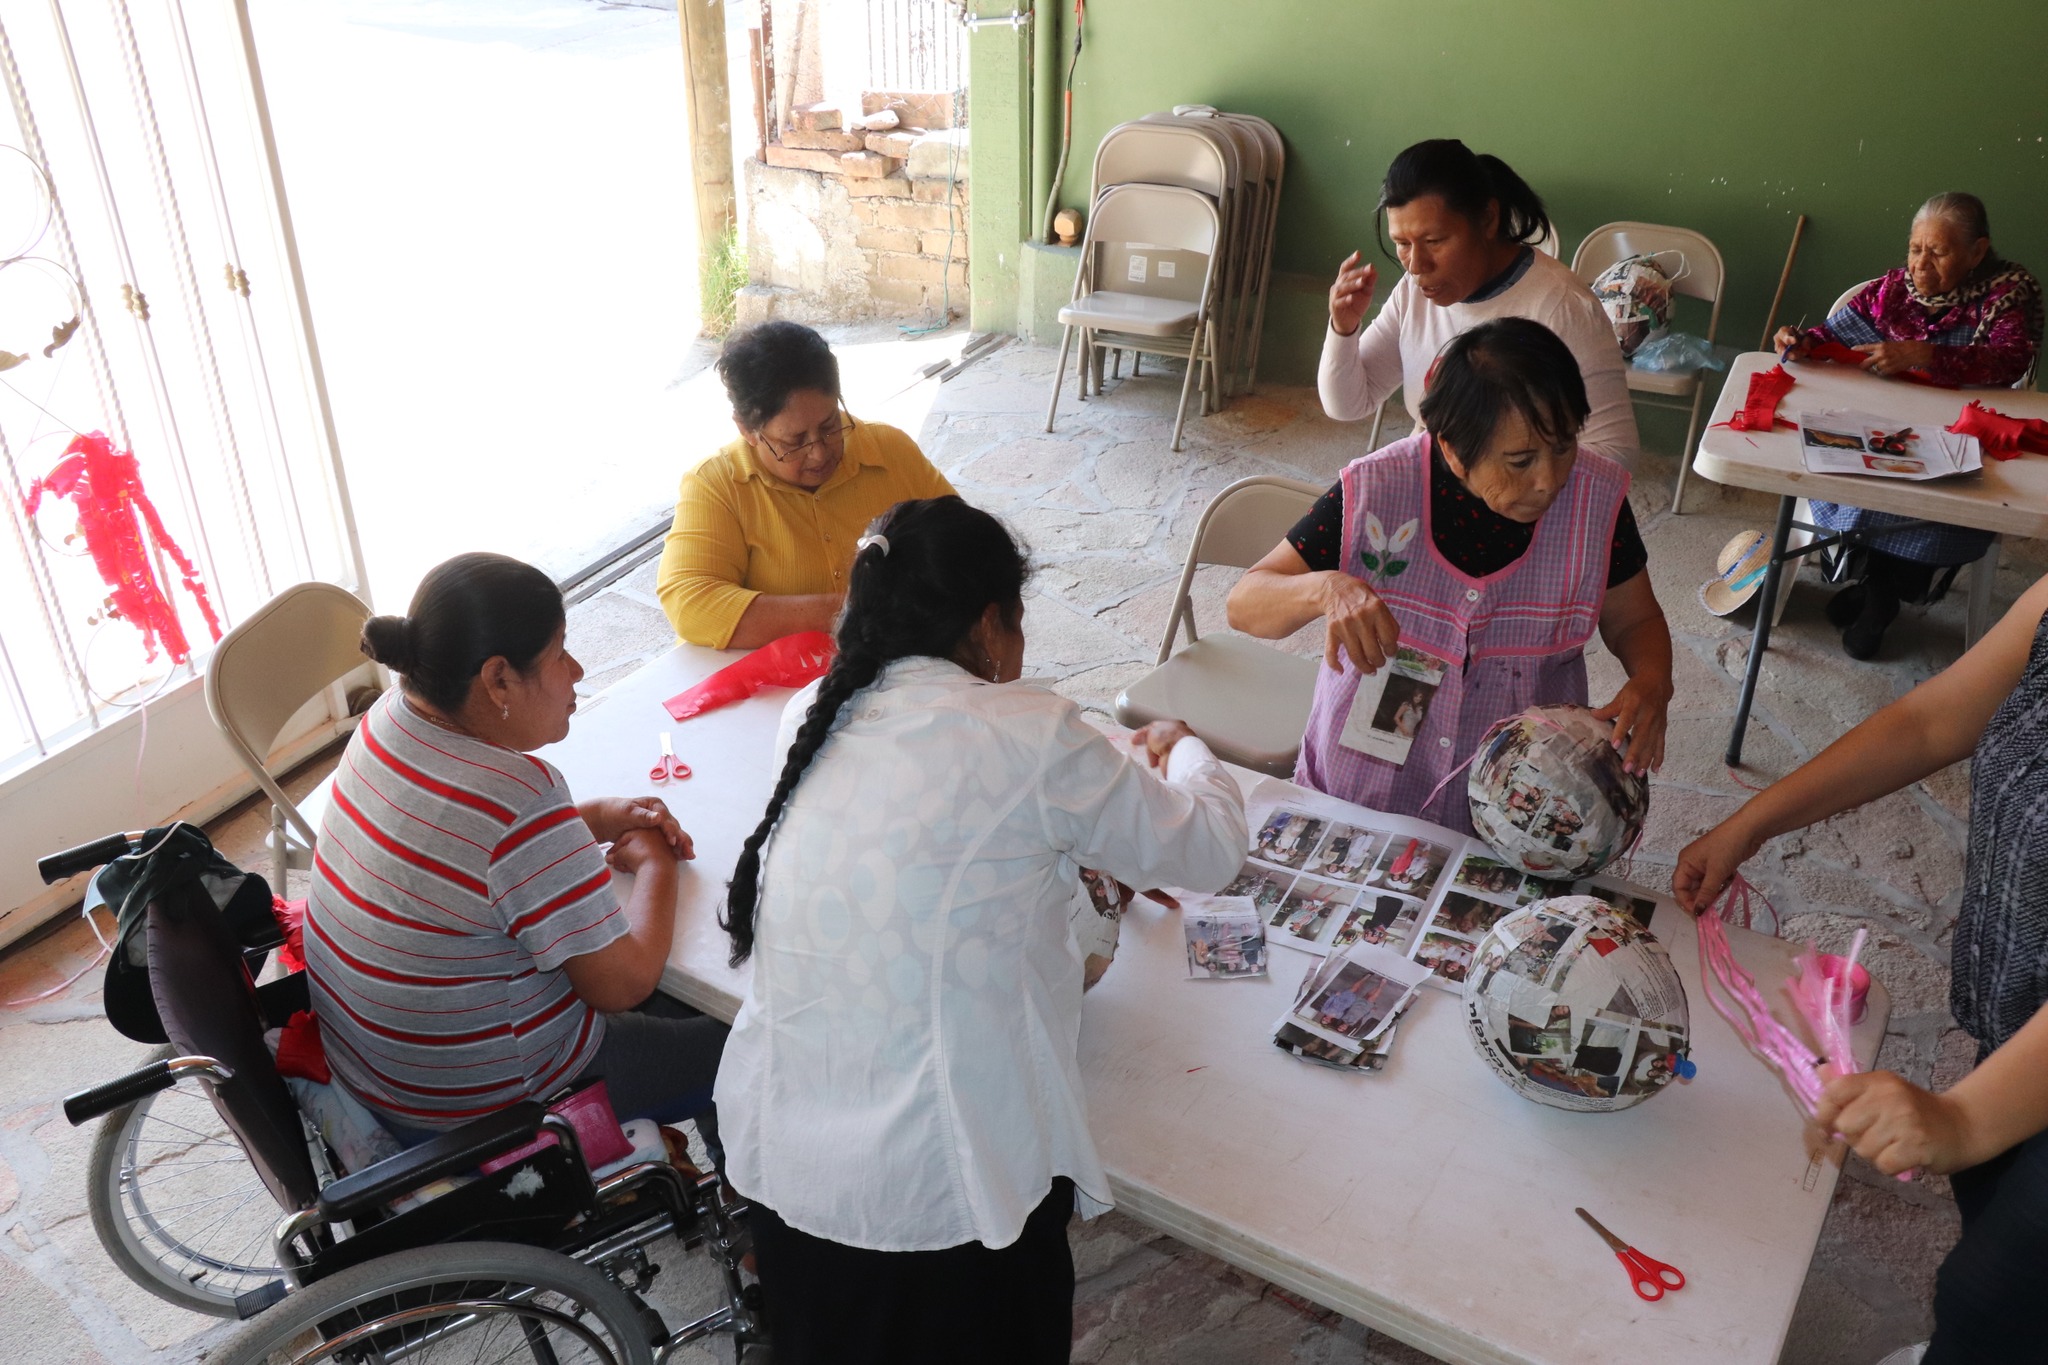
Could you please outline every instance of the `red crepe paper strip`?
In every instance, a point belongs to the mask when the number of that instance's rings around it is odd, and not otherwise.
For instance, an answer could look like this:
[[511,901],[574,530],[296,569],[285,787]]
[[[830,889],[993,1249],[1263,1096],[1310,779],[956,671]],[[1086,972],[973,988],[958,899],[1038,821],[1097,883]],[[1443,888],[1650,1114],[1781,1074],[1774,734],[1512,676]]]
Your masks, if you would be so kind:
[[1792,428],[1797,425],[1777,416],[1776,411],[1783,398],[1795,385],[1796,381],[1780,364],[1751,375],[1743,406],[1724,425],[1738,431],[1771,431],[1780,426]]
[[2009,461],[2024,451],[2048,455],[2048,420],[2013,418],[1972,399],[1965,405],[1955,422],[1946,428],[1948,432],[1976,437],[1986,457]]
[[117,451],[105,434],[96,432],[74,438],[59,463],[46,475],[33,481],[24,500],[26,514],[34,516],[45,493],[71,500],[78,508],[78,529],[104,582],[111,590],[105,602],[108,617],[127,621],[142,632],[147,659],[155,660],[160,646],[177,665],[187,662],[191,650],[176,610],[158,579],[152,555],[160,551],[175,563],[216,642],[223,633],[197,569],[172,539],[142,485],[138,462],[131,452]]
[[274,894],[272,900],[272,914],[285,938],[277,950],[280,969],[287,973],[295,973],[307,969],[303,953],[303,934],[307,900],[286,901],[283,897]]
[[280,1076],[301,1078],[324,1085],[332,1083],[331,1071],[324,1054],[324,1046],[318,1019],[311,1011],[301,1010],[294,1013],[281,1031],[275,1061]]
[[[1807,351],[1801,359],[1861,368],[1866,366],[1870,358],[1868,353],[1860,351],[1832,338],[1814,337],[1809,333],[1811,340]],[[1888,376],[1924,386],[1947,388],[1959,387],[1915,370],[1903,370]]]
[[755,650],[665,703],[666,711],[678,722],[747,698],[768,687],[800,688],[825,675],[837,649],[831,634],[818,630],[789,635]]

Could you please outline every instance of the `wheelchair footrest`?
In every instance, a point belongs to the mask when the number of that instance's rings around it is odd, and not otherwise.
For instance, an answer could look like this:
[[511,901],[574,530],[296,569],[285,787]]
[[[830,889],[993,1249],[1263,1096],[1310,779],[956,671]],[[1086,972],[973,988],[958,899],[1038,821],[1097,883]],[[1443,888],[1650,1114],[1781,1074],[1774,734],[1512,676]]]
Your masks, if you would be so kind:
[[290,1289],[284,1280],[271,1280],[236,1297],[235,1310],[238,1318],[245,1321],[256,1316],[287,1297]]

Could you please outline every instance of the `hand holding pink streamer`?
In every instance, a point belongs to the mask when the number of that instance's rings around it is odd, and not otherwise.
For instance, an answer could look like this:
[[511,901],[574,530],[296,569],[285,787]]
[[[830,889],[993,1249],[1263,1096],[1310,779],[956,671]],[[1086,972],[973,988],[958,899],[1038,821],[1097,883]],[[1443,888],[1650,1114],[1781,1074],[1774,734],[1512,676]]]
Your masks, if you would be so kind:
[[[1851,1034],[1853,1004],[1849,981],[1866,940],[1866,931],[1858,929],[1842,972],[1826,972],[1812,943],[1794,961],[1794,975],[1786,984],[1787,995],[1822,1051],[1818,1057],[1773,1015],[1754,980],[1735,959],[1726,936],[1723,913],[1749,923],[1752,915],[1750,899],[1754,889],[1737,873],[1718,903],[1697,917],[1703,993],[1748,1047],[1781,1074],[1807,1118],[1814,1118],[1827,1082],[1856,1071]],[[1911,1171],[1899,1173],[1900,1180],[1911,1179]]]

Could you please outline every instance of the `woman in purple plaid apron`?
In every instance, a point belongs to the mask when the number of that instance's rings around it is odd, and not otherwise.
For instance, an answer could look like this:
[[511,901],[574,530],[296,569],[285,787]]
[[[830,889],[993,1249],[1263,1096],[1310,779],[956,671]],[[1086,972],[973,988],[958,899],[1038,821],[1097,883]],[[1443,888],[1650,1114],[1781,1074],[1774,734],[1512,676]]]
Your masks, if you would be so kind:
[[1589,702],[1583,648],[1596,629],[1628,674],[1628,683],[1597,715],[1614,722],[1613,739],[1633,770],[1659,765],[1672,686],[1670,633],[1650,585],[1644,551],[1627,503],[1628,474],[1618,463],[1576,445],[1588,406],[1578,366],[1565,344],[1538,322],[1508,317],[1477,326],[1445,346],[1420,407],[1424,431],[1352,463],[1312,513],[1234,587],[1228,605],[1232,627],[1265,638],[1282,638],[1319,616],[1326,618],[1326,651],[1295,776],[1301,783],[1373,809],[1416,816],[1469,833],[1464,787],[1453,780],[1492,723],[1533,705]]

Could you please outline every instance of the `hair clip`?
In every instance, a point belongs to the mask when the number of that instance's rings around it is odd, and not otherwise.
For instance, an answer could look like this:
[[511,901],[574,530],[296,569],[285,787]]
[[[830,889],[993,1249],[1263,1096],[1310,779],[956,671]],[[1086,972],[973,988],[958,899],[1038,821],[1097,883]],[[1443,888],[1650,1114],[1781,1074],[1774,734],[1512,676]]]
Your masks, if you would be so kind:
[[885,557],[891,548],[889,539],[884,535],[878,534],[868,534],[860,538],[857,542],[856,554],[861,553],[871,546],[878,546]]

